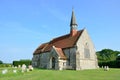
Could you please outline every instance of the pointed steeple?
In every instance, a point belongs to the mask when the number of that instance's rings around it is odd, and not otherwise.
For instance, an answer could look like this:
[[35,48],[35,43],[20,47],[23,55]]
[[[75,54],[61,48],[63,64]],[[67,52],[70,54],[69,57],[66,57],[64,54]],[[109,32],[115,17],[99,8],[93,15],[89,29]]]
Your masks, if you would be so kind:
[[72,27],[76,26],[77,27],[78,26],[76,22],[75,13],[74,15],[74,10],[72,8],[72,14],[71,18],[70,27]]
[[77,32],[77,28],[78,24],[77,26],[76,20],[73,9],[72,8],[72,13],[70,25],[71,30],[70,31],[71,36],[74,36]]

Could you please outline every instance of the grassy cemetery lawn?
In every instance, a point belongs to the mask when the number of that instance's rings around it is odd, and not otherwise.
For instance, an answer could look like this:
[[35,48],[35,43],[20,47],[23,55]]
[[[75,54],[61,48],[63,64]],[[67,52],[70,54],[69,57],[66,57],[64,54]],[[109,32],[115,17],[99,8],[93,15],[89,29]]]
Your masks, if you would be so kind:
[[[13,70],[16,70],[12,68],[0,68],[0,80],[120,80],[120,69],[111,69],[108,71],[104,71],[103,69],[87,70],[73,71],[75,70],[65,70],[61,71],[55,70],[49,70],[35,69],[32,71],[22,73],[21,70],[22,69],[15,69],[18,71],[15,73],[13,73]],[[6,74],[2,74],[2,70],[4,69],[7,69],[7,73]]]

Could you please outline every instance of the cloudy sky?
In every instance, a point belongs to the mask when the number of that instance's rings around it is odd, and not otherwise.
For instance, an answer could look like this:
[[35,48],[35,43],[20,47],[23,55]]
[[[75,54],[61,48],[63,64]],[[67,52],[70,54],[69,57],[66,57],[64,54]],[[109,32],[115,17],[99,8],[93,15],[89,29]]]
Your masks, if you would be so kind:
[[120,51],[120,0],[0,0],[0,60],[1,60],[6,63],[12,63],[13,60],[27,59],[31,59],[34,51],[41,43],[47,42],[52,39],[58,36],[60,36],[69,33],[70,29],[70,22],[72,10],[73,6],[78,25],[78,30],[82,29],[85,27],[90,35],[97,51],[102,49],[107,48]]

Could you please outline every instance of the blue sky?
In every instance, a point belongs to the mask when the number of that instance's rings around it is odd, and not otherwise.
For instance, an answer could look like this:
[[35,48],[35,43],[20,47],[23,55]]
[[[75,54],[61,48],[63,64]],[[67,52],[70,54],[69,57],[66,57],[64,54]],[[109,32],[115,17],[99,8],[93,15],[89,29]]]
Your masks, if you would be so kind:
[[72,10],[72,7],[74,7],[74,10],[78,25],[78,30],[82,29],[85,27],[90,35],[97,51],[105,48],[109,48],[114,50],[118,50],[120,51],[120,6],[120,0],[0,0],[0,60],[1,60],[6,63],[10,63],[14,60],[27,59],[31,59],[34,51],[41,43],[47,42],[53,38],[69,33],[70,29],[70,22]]

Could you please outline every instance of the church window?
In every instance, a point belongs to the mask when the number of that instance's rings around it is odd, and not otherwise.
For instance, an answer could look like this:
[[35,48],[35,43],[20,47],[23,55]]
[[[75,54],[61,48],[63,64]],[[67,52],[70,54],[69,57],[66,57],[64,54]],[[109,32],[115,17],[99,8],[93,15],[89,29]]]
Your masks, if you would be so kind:
[[84,58],[90,58],[90,52],[88,43],[86,43],[84,49]]

